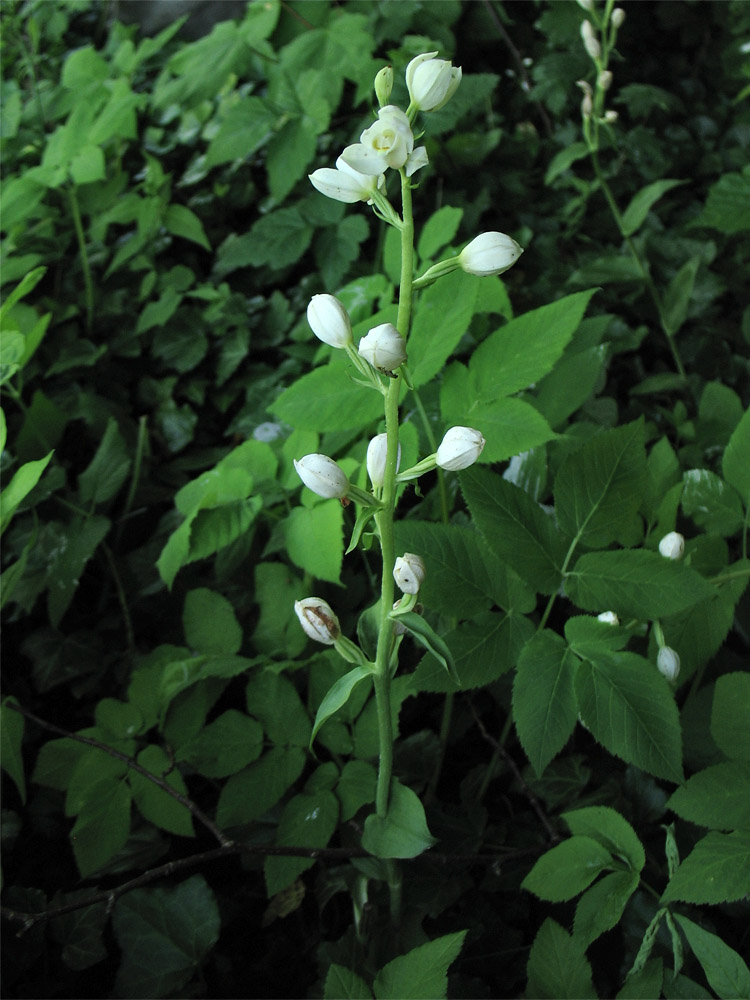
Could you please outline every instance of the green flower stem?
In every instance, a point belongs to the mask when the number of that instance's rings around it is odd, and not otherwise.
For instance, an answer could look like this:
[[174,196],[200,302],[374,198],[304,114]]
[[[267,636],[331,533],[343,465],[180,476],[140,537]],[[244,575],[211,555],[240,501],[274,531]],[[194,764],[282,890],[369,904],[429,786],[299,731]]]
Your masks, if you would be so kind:
[[[387,443],[385,468],[382,491],[382,508],[375,516],[382,553],[381,598],[381,617],[376,656],[374,681],[379,732],[379,767],[376,794],[376,810],[379,817],[387,816],[393,761],[393,736],[389,663],[393,639],[393,625],[390,615],[394,599],[393,569],[395,561],[395,548],[393,528],[396,492],[396,477],[399,437],[399,400],[401,380],[397,378],[389,381],[385,399],[385,416]],[[411,315],[414,230],[410,181],[401,169],[402,206],[401,247],[401,270],[397,327],[403,338],[407,338]]]
[[82,220],[75,187],[71,187],[68,193],[75,230],[78,241],[84,280],[84,288],[86,308],[86,328],[87,332],[91,331],[93,320],[93,286],[89,260],[86,247],[85,235],[83,229]]

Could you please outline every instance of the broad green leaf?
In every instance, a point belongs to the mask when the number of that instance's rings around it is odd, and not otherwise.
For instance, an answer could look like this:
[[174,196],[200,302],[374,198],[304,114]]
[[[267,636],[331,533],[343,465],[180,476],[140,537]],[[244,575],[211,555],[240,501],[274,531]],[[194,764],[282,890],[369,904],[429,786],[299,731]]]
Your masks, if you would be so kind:
[[622,540],[629,533],[632,519],[640,506],[647,473],[644,445],[644,427],[642,419],[595,436],[565,461],[557,475],[554,488],[556,517],[562,530],[590,547],[603,547],[616,540]]
[[685,181],[670,179],[663,179],[650,184],[640,190],[633,198],[623,213],[621,224],[623,235],[630,236],[636,232],[645,220],[651,208],[666,192],[679,185],[686,183]]
[[484,612],[471,621],[462,623],[458,628],[444,637],[451,651],[460,686],[456,684],[442,666],[430,655],[423,657],[411,678],[412,691],[453,692],[486,686],[514,667],[522,650],[534,633],[534,624],[523,615],[503,615],[491,612]]
[[[80,756],[69,777],[65,802],[65,816],[75,816],[88,808],[92,797],[92,789],[103,782],[117,782],[129,772],[125,762],[103,751],[86,747]],[[94,729],[83,730],[82,735],[101,739],[105,734]],[[117,743],[116,747],[122,754],[134,749],[134,744]]]
[[613,867],[611,853],[598,842],[587,836],[574,836],[552,848],[540,857],[522,882],[522,887],[542,899],[552,902],[561,902],[571,899],[587,888],[603,870]]
[[257,495],[244,500],[234,501],[212,509],[198,511],[191,525],[188,551],[184,557],[183,564],[187,564],[210,556],[224,549],[240,537],[248,530],[262,508],[263,504],[262,497]]
[[461,473],[460,478],[462,490],[474,521],[484,536],[491,550],[509,565],[532,587],[546,594],[554,593],[559,588],[562,565],[567,547],[552,518],[522,490],[487,470],[474,467]]
[[237,773],[259,757],[263,748],[263,728],[257,721],[233,709],[229,709],[211,723],[200,730],[195,737],[182,745],[176,753],[176,760],[187,762],[199,773],[211,778],[221,778]]
[[87,144],[75,153],[70,162],[69,169],[71,178],[76,185],[83,185],[103,180],[106,176],[105,161],[103,151],[98,146]]
[[0,306],[0,323],[3,322],[14,305],[31,292],[46,274],[47,267],[37,267],[23,276],[16,286],[4,299]]
[[673,278],[664,295],[663,310],[663,321],[668,334],[672,336],[677,333],[684,323],[687,316],[690,299],[692,295],[695,279],[701,260],[700,256],[695,256],[688,261],[677,273]]
[[126,702],[111,698],[104,698],[97,704],[95,712],[95,719],[97,726],[111,734],[114,740],[125,740],[142,731],[143,717],[138,707],[130,701]]
[[377,775],[374,767],[369,762],[358,760],[349,760],[343,767],[337,786],[335,790],[341,804],[341,822],[345,823],[355,815],[363,805],[368,804],[375,801]]
[[748,409],[732,434],[724,452],[722,460],[722,471],[725,479],[739,491],[746,509],[750,507],[750,409]]
[[[339,814],[339,804],[334,794],[328,790],[319,790],[313,793],[305,792],[292,797],[284,808],[276,831],[275,844],[279,846],[303,846],[307,848],[321,848],[327,845],[337,826]],[[264,865],[266,884],[269,898],[286,888],[303,872],[316,864],[313,857],[301,857],[268,856]]]
[[707,200],[702,212],[688,224],[689,228],[704,227],[715,229],[727,235],[750,230],[750,176],[746,169],[743,173],[735,172],[724,174],[710,187]]
[[313,122],[307,117],[299,117],[286,122],[279,131],[275,132],[268,145],[266,156],[266,166],[271,197],[278,203],[284,200],[298,180],[302,177],[315,155],[318,130]]
[[[143,775],[131,770],[129,776],[134,801],[143,816],[160,828],[182,836],[193,837],[194,833],[192,817],[187,807]],[[143,749],[137,758],[137,762],[149,772],[162,779],[176,792],[186,798],[187,790],[180,772],[173,767],[173,763],[164,751],[155,744]]]
[[227,780],[221,789],[217,807],[216,820],[221,829],[253,823],[271,809],[300,776],[307,760],[304,751],[300,746],[276,746],[267,751],[261,758]]
[[262,722],[269,739],[274,743],[280,745],[291,745],[307,748],[311,737],[311,723],[307,712],[296,689],[288,677],[266,669],[254,675],[248,683],[246,691],[246,700],[248,712]]
[[408,341],[408,365],[413,384],[418,388],[428,382],[441,370],[468,329],[473,313],[479,283],[474,276],[459,270],[444,277],[420,293],[416,307]]
[[696,669],[706,664],[722,645],[732,626],[735,614],[736,596],[727,592],[728,588],[722,587],[719,593],[711,599],[703,601],[684,611],[663,620],[662,623],[667,644],[679,651],[681,659],[681,680],[689,678]]
[[421,260],[434,259],[436,253],[453,240],[460,224],[463,214],[463,209],[449,206],[443,206],[431,215],[422,228],[416,249]]
[[750,674],[737,672],[720,676],[716,682],[710,723],[711,733],[718,747],[731,759],[750,761],[750,729],[748,725],[748,705],[750,705]]
[[[249,262],[255,266],[268,265],[275,271],[294,263],[301,258],[309,246],[314,232],[313,227],[305,220],[298,206],[281,208],[262,216],[253,225],[248,235],[251,249],[251,258]],[[222,270],[220,261],[218,270]]]
[[537,386],[534,404],[546,419],[552,428],[557,428],[589,399],[598,383],[607,357],[608,349],[607,345],[595,345],[583,351],[564,356],[549,374],[545,376]]
[[549,629],[535,635],[526,645],[520,655],[513,690],[513,718],[520,741],[537,776],[541,776],[548,764],[563,747],[572,734],[578,714],[574,690],[574,677],[576,660],[560,637]]
[[527,967],[528,983],[525,995],[543,1000],[593,1000],[598,996],[593,986],[591,967],[585,955],[583,946],[554,920],[547,918],[538,932],[530,951]]
[[396,620],[407,629],[414,640],[428,651],[445,669],[454,683],[460,687],[460,679],[457,673],[451,650],[442,637],[438,635],[429,623],[422,616],[415,612],[408,612],[398,616]]
[[46,468],[54,452],[50,451],[44,458],[26,463],[17,470],[7,487],[0,494],[0,532],[6,529],[16,509],[21,502],[36,485]]
[[338,679],[325,696],[318,709],[310,737],[310,746],[311,746],[320,727],[346,703],[354,690],[361,682],[372,676],[372,671],[364,667],[355,667],[342,677]]
[[573,569],[566,576],[565,591],[577,606],[588,611],[614,610],[621,618],[633,617],[644,620],[659,618],[679,612],[715,595],[713,586],[695,571],[683,564],[668,560],[653,551],[633,549],[588,553],[577,560]]
[[211,655],[198,655],[193,654],[169,662],[163,666],[159,687],[159,696],[164,710],[177,695],[200,681],[210,678],[232,678],[247,671],[258,663],[259,659],[250,659],[225,654]]
[[682,509],[685,515],[692,518],[695,523],[708,533],[724,536],[731,536],[740,529],[744,520],[742,503],[735,489],[711,471],[703,469],[693,469],[684,473],[684,484],[681,502]]
[[701,928],[698,924],[675,912],[674,917],[684,933],[693,952],[702,966],[709,984],[721,1000],[733,1000],[750,996],[750,971],[744,960],[718,936]]
[[631,634],[626,628],[600,621],[596,617],[587,615],[577,615],[567,619],[564,629],[565,636],[572,651],[581,658],[595,660],[598,655],[622,649],[627,645]]
[[348,273],[350,265],[360,256],[360,245],[370,236],[370,226],[366,217],[361,215],[347,215],[339,224],[326,227],[316,235],[313,249],[315,261],[321,273],[324,287],[337,288],[343,277]]
[[489,336],[474,352],[468,368],[475,377],[480,398],[495,399],[513,394],[539,380],[551,370],[575,332],[596,289],[590,289],[566,297],[515,318]]
[[106,779],[94,784],[70,834],[70,838],[77,865],[82,877],[86,878],[109,862],[126,843],[130,829],[131,793],[126,781]]
[[566,146],[555,155],[549,165],[546,172],[544,181],[545,185],[550,185],[555,178],[569,169],[572,164],[588,155],[589,151],[586,143],[581,141]]
[[22,746],[24,730],[24,716],[11,706],[16,703],[14,698],[7,698],[3,701],[0,711],[0,760],[3,770],[11,777],[17,788],[23,805],[26,801],[26,792],[24,766],[22,754]]
[[[664,978],[661,991],[665,1000],[713,1000],[713,995],[701,985],[686,976],[679,974],[672,980],[670,976]],[[650,1000],[652,992],[644,1000]]]
[[731,830],[737,828],[750,829],[750,761],[734,760],[710,766],[690,777],[684,786],[677,789],[667,803],[667,807],[682,818],[698,825],[720,830]]
[[595,662],[581,661],[576,674],[575,689],[582,722],[609,752],[653,775],[677,783],[683,781],[681,735],[678,711],[668,684],[651,663],[634,653],[615,652],[598,656]]
[[152,998],[174,995],[191,980],[218,939],[222,924],[215,896],[202,875],[194,875],[175,887],[137,889],[123,896],[116,902],[112,918],[113,929],[122,953],[122,960],[117,973],[115,991],[118,996]]
[[604,933],[614,927],[621,918],[628,901],[638,885],[639,879],[637,873],[617,871],[608,874],[584,892],[576,907],[573,933],[584,949]]
[[714,904],[738,901],[750,895],[750,831],[736,831],[731,833],[710,832],[696,844],[691,853],[682,862],[670,880],[660,900],[666,903],[677,900],[697,904]]
[[481,462],[503,461],[513,456],[540,446],[556,437],[544,416],[532,404],[517,398],[476,398],[473,389],[466,389],[466,377],[470,383],[474,379],[462,365],[452,365],[446,374],[441,391],[441,412],[446,425],[471,426],[481,431],[487,442],[481,456]]
[[339,501],[331,500],[317,503],[312,507],[295,506],[282,524],[287,551],[292,562],[315,578],[339,584],[344,550],[343,511]]
[[382,400],[379,393],[372,392],[354,382],[348,377],[345,361],[336,360],[335,356],[330,363],[300,377],[288,388],[283,391],[269,407],[270,412],[294,427],[321,432],[345,430],[353,433],[365,429],[382,415]]
[[[67,967],[76,971],[82,971],[107,958],[108,952],[103,940],[103,934],[108,922],[106,903],[102,902],[97,904],[86,906],[61,915],[50,922],[54,940],[62,946],[62,958]],[[57,897],[56,903],[64,906],[71,903],[84,902],[90,895],[90,889],[80,889]]]
[[324,994],[324,1000],[340,1000],[345,997],[349,1000],[372,1000],[373,994],[362,978],[352,971],[340,965],[333,963],[329,968],[325,981]]
[[443,1000],[447,995],[447,970],[459,955],[467,931],[460,931],[423,944],[392,960],[380,970],[374,980],[373,991],[377,1000]]
[[87,518],[77,517],[63,529],[66,544],[60,550],[49,573],[51,583],[48,593],[48,610],[51,623],[56,628],[68,608],[73,598],[85,566],[109,531],[110,522],[107,518],[97,515]]
[[185,597],[182,620],[187,644],[199,653],[210,654],[233,654],[238,653],[242,643],[242,631],[230,602],[222,595],[206,588],[198,588],[188,592]]
[[613,856],[618,857],[627,863],[632,872],[639,874],[645,865],[645,852],[642,844],[630,823],[615,809],[605,806],[590,806],[561,814],[572,834],[588,836],[600,842]]
[[261,562],[254,567],[254,599],[260,606],[260,613],[252,638],[253,647],[259,652],[274,656],[284,652],[292,658],[303,650],[307,640],[293,611],[294,602],[304,591],[301,578],[296,575],[288,565],[276,562]]
[[[639,973],[628,978],[623,986],[616,995],[616,1000],[651,1000],[662,995],[663,965],[661,958],[655,958],[648,961]],[[692,995],[697,998],[699,994]]]
[[205,154],[205,165],[209,168],[235,160],[243,160],[248,157],[263,145],[272,137],[277,114],[270,108],[265,100],[255,96],[245,96],[231,106],[224,117]]
[[431,847],[437,842],[428,829],[423,805],[414,791],[392,778],[387,815],[383,818],[373,813],[366,818],[362,840],[362,847],[370,853],[381,858],[409,858],[418,856]]

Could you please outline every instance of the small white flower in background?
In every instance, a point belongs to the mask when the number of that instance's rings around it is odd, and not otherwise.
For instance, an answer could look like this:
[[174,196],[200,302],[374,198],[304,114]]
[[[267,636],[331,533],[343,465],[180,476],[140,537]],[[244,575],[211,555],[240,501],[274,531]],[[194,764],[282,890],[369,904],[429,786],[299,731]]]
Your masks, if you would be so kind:
[[309,638],[327,645],[332,645],[341,635],[340,625],[337,617],[327,602],[314,596],[295,602],[294,608],[303,629]]
[[437,110],[445,105],[455,92],[459,85],[462,77],[461,67],[453,67],[450,61],[434,58],[438,52],[420,54],[408,64],[405,75],[411,102],[415,109],[426,112]]
[[607,110],[604,115],[602,119],[604,123],[609,124],[613,124],[618,121],[619,115],[617,111],[613,110]]
[[594,9],[594,0],[577,0],[578,4],[585,10],[590,11]]
[[476,461],[484,447],[486,442],[481,433],[475,429],[456,425],[448,430],[437,450],[435,459],[437,466],[447,471],[459,471],[468,467]]
[[586,52],[593,60],[598,61],[601,57],[601,46],[597,38],[590,20],[584,20],[581,25],[580,31]]
[[[367,449],[366,465],[369,476],[374,487],[381,487],[384,481],[387,451],[387,434],[383,433],[372,438]],[[396,469],[400,466],[401,454],[401,446],[399,443]]]
[[661,540],[658,547],[660,554],[664,557],[671,560],[679,560],[682,556],[684,552],[685,542],[684,536],[679,532],[673,531],[665,535]]
[[426,568],[423,561],[418,555],[411,553],[406,553],[396,559],[393,572],[394,580],[402,592],[409,595],[417,594],[426,576]]
[[606,624],[613,626],[618,626],[620,623],[619,618],[615,612],[610,611],[606,611],[597,615],[597,620]]
[[391,66],[384,67],[376,74],[374,82],[374,89],[380,107],[387,106],[393,86],[394,76],[393,70]]
[[458,259],[461,267],[464,271],[480,277],[501,274],[508,270],[518,259],[523,252],[522,248],[510,237],[505,234],[497,232],[485,232],[474,238],[461,252]]
[[307,309],[307,316],[308,322],[316,337],[330,346],[336,348],[344,348],[352,342],[352,332],[349,317],[342,303],[331,294],[315,294],[311,299]]
[[378,171],[379,175],[370,173],[361,173],[353,168],[340,156],[336,161],[336,169],[328,168],[319,168],[309,175],[309,180],[318,191],[327,197],[346,203],[354,203],[358,201],[364,201],[370,203],[376,190],[385,186],[385,179],[382,171]]
[[379,109],[378,116],[379,120],[362,132],[359,143],[347,146],[341,154],[341,159],[357,172],[367,175],[380,175],[389,167],[397,169],[403,167],[414,148],[414,139],[407,115],[394,105],[388,105]]
[[680,658],[677,652],[672,648],[668,646],[663,646],[659,651],[657,657],[657,667],[659,671],[668,681],[672,682],[678,677],[680,670]]
[[300,461],[294,460],[294,466],[302,482],[311,490],[318,495],[327,499],[345,497],[349,491],[350,485],[347,477],[341,468],[330,458],[324,455],[315,453],[304,456]]
[[613,10],[611,17],[611,21],[615,28],[615,29],[619,29],[625,21],[626,14],[624,9],[618,7]]
[[599,73],[597,80],[598,85],[601,90],[605,91],[609,89],[613,81],[613,75],[611,71],[607,70],[604,70]]
[[273,422],[264,422],[256,426],[253,432],[253,439],[262,442],[269,442],[276,440],[282,436],[284,432],[281,424]]
[[360,355],[376,369],[387,372],[393,372],[407,360],[407,356],[404,339],[392,323],[384,323],[370,330],[360,341],[358,350]]

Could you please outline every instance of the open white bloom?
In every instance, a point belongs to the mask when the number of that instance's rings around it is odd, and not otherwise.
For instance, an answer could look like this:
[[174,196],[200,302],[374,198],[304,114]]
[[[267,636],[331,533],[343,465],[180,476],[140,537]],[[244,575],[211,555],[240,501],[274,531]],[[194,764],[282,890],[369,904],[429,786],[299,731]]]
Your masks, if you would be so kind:
[[385,323],[373,328],[360,341],[358,350],[360,355],[374,367],[379,370],[387,372],[393,372],[407,360],[407,356],[404,339],[393,324]]
[[332,645],[341,635],[340,625],[337,617],[327,602],[314,596],[295,602],[294,608],[303,629],[309,638],[327,645]]
[[437,465],[447,471],[459,471],[468,467],[476,461],[484,447],[486,442],[482,434],[476,429],[460,426],[454,426],[447,431],[437,451],[435,460]]
[[330,458],[321,454],[314,453],[305,456],[298,461],[294,459],[294,467],[303,483],[311,490],[321,497],[327,498],[344,498],[351,488],[347,477],[341,468]]
[[374,193],[377,189],[385,187],[385,179],[382,171],[362,173],[352,168],[340,155],[336,162],[336,169],[328,168],[320,168],[308,175],[311,182],[316,189],[327,197],[346,203],[354,203],[358,201],[371,202]]
[[657,657],[657,667],[659,671],[668,681],[673,682],[678,677],[680,670],[680,658],[677,652],[672,648],[668,646],[663,646],[659,651]]
[[311,299],[307,309],[307,316],[308,322],[316,337],[333,348],[345,348],[352,340],[352,332],[349,317],[342,303],[331,294],[315,294]]
[[615,612],[610,611],[606,611],[597,615],[597,620],[606,624],[613,626],[619,626],[619,618]]
[[405,165],[409,156],[414,149],[414,139],[407,115],[394,105],[387,105],[379,110],[378,115],[379,120],[361,133],[360,143],[347,146],[341,154],[341,159],[357,172],[367,175],[381,175],[388,167],[399,169]]
[[664,557],[673,560],[679,560],[682,556],[684,552],[685,542],[684,536],[679,532],[673,531],[665,535],[661,540],[658,547],[660,554]]
[[[387,451],[387,434],[383,433],[375,436],[369,443],[367,451],[366,464],[369,476],[374,487],[381,487],[384,481]],[[396,469],[400,466],[401,452],[401,447],[399,443]]]
[[597,38],[593,27],[590,21],[587,19],[582,22],[580,30],[585,49],[590,58],[597,61],[602,57],[601,46]]
[[426,568],[423,561],[418,555],[411,553],[406,553],[396,559],[393,572],[395,582],[404,594],[417,594],[426,576]]
[[419,111],[433,111],[443,107],[456,91],[462,78],[462,71],[460,67],[453,67],[450,61],[434,58],[438,52],[420,54],[408,64],[406,71],[406,81],[412,105]]
[[480,277],[501,274],[508,270],[518,259],[523,252],[522,248],[510,237],[505,234],[497,232],[485,232],[474,238],[463,250],[459,255],[459,262],[462,270]]

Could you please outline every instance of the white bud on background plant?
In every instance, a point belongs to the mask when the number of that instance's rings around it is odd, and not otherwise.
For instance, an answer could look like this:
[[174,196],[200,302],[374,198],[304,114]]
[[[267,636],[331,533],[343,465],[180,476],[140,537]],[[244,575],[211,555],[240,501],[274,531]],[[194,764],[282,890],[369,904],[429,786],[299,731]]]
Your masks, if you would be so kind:
[[594,0],[577,0],[578,4],[585,10],[590,11],[594,9]]
[[345,203],[355,203],[359,201],[371,202],[377,188],[385,188],[385,179],[382,171],[377,175],[361,173],[349,166],[340,155],[336,162],[336,168],[319,168],[309,175],[309,180],[318,191],[327,197]]
[[524,252],[517,242],[505,234],[497,232],[485,232],[474,238],[461,252],[458,259],[461,267],[464,271],[480,277],[501,274],[508,270]]
[[302,482],[311,490],[318,495],[327,499],[346,497],[350,487],[348,479],[342,469],[330,458],[321,454],[313,453],[305,456],[298,461],[294,459],[294,466]]
[[459,471],[468,467],[476,461],[484,447],[486,442],[481,433],[476,429],[460,426],[454,426],[447,431],[436,453],[435,459],[437,466],[447,471]]
[[405,113],[395,106],[388,105],[379,109],[378,116],[379,120],[362,132],[359,143],[346,146],[340,157],[354,170],[366,175],[380,175],[389,167],[399,169],[405,165],[414,148],[414,139],[409,121]]
[[657,667],[659,671],[668,681],[673,682],[678,677],[680,670],[680,658],[677,652],[672,648],[668,646],[664,646],[659,649],[657,656]]
[[606,111],[604,115],[602,120],[607,124],[613,124],[617,122],[619,118],[618,112],[610,109]]
[[380,107],[387,106],[393,86],[394,76],[392,67],[390,65],[382,68],[376,75],[374,82],[374,89]]
[[597,81],[599,88],[604,91],[608,90],[610,88],[613,81],[613,73],[609,70],[603,70],[598,74]]
[[[381,487],[384,481],[387,452],[387,434],[383,433],[374,437],[369,443],[367,451],[366,464],[369,477],[374,487]],[[401,454],[401,446],[399,443],[396,468],[400,466]]]
[[684,536],[680,532],[672,531],[667,534],[660,540],[658,548],[661,555],[666,558],[672,560],[680,560],[684,552],[685,542]]
[[324,343],[334,348],[344,348],[352,342],[352,333],[350,319],[342,303],[332,295],[323,293],[314,295],[311,299],[307,309],[307,316],[308,322],[315,336]]
[[393,372],[407,360],[405,341],[394,325],[390,323],[385,323],[372,328],[360,341],[358,349],[360,355],[376,369],[387,372]]
[[597,615],[597,620],[606,624],[613,626],[617,626],[620,624],[618,615],[612,611],[606,611]]
[[615,28],[615,29],[619,29],[625,21],[626,16],[625,9],[618,7],[613,10],[611,17],[611,21]]
[[340,625],[337,617],[327,602],[319,598],[311,597],[295,602],[294,609],[305,633],[313,640],[331,646],[341,635]]
[[455,92],[459,85],[462,77],[461,67],[453,67],[450,61],[434,58],[438,52],[420,54],[408,64],[405,75],[411,103],[415,109],[426,112],[437,110],[445,105]]
[[586,52],[593,60],[598,61],[601,57],[601,46],[596,36],[593,26],[589,20],[584,20],[581,25],[580,31]]
[[426,568],[423,561],[418,555],[411,553],[406,553],[396,559],[393,572],[394,579],[402,593],[410,595],[417,594],[426,576]]

